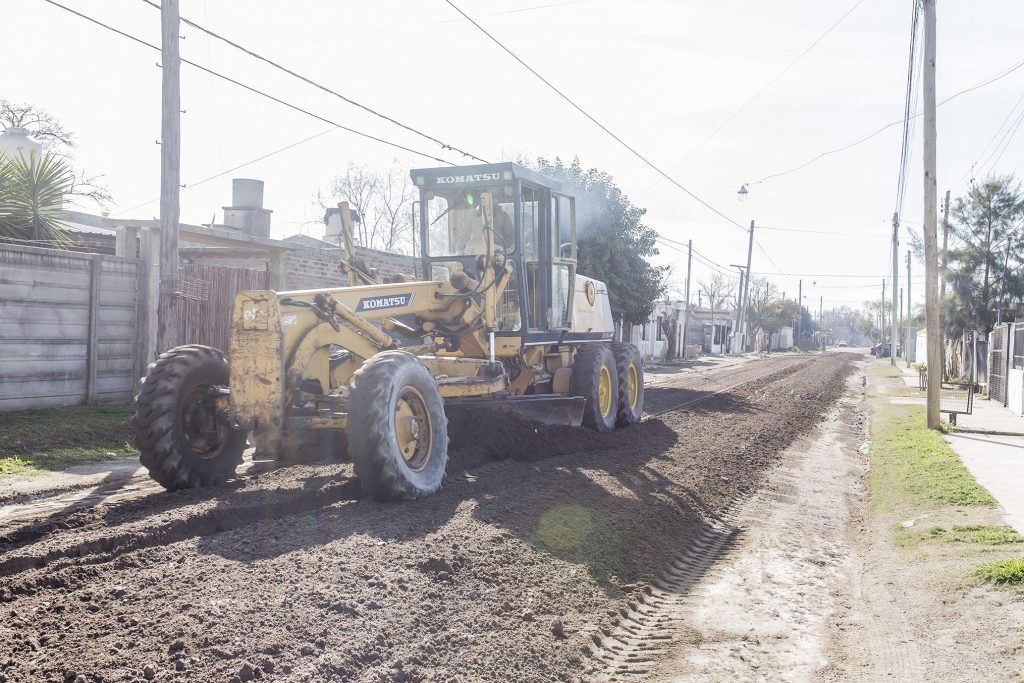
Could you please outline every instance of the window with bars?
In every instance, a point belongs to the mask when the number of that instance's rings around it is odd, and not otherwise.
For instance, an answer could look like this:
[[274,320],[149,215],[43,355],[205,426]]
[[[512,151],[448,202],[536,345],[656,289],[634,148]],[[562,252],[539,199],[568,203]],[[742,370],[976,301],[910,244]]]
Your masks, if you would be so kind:
[[1012,351],[1013,355],[1012,362],[1012,368],[1017,369],[1024,368],[1024,321],[1017,321],[1013,327],[1013,336]]

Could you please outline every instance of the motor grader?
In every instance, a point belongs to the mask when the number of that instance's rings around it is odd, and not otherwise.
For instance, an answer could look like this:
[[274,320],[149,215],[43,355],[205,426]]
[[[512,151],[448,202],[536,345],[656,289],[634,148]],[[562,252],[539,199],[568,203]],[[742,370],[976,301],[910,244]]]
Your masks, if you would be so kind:
[[298,291],[242,291],[235,299],[228,357],[214,348],[192,345],[176,347],[160,355],[138,385],[133,422],[141,461],[155,480],[171,490],[216,484],[232,477],[249,442],[266,456],[283,458],[332,434],[338,457],[350,456],[363,489],[378,500],[409,499],[431,494],[440,488],[448,461],[448,417],[459,412],[472,419],[502,420],[509,414],[523,424],[531,422],[589,427],[603,433],[640,421],[644,394],[643,366],[635,346],[612,342],[613,323],[605,284],[577,273],[576,203],[557,181],[512,163],[412,170],[411,177],[419,192],[416,273],[382,279],[357,257],[347,203],[340,204],[345,247],[340,265],[350,286]]

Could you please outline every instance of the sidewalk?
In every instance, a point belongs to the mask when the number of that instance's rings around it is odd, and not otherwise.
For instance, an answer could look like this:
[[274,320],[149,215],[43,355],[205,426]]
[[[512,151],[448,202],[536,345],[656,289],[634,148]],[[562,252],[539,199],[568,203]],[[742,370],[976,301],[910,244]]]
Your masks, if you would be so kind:
[[[973,404],[973,415],[958,415],[958,431],[943,436],[977,481],[989,491],[999,502],[1005,513],[1006,522],[1020,533],[1024,533],[1024,417],[1017,416],[1003,406],[976,395]],[[901,368],[908,386],[917,386],[917,372],[912,369]],[[979,432],[997,432],[1001,434],[988,434]]]

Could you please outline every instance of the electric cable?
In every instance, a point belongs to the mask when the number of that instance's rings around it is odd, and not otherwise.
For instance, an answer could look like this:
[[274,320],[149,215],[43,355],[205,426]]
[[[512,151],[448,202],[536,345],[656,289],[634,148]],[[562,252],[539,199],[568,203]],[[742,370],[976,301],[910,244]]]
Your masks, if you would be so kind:
[[[406,130],[422,137],[437,144],[444,150],[450,150],[485,164],[490,163],[483,159],[411,127],[335,91],[272,60],[247,48],[232,40],[205,27],[185,17],[180,17],[181,22],[225,43],[238,50],[283,72],[303,82]],[[162,6],[151,0],[140,0],[144,3],[160,11]]]

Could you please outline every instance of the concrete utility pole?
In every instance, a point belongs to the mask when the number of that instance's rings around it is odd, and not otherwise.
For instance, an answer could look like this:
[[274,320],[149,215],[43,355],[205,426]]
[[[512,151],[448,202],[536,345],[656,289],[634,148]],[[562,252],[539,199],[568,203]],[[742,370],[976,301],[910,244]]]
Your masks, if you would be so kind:
[[748,246],[748,256],[746,270],[746,286],[744,290],[743,301],[743,314],[742,318],[743,338],[742,350],[745,351],[746,347],[746,339],[748,323],[749,293],[749,287],[753,274],[751,269],[752,261],[752,248],[754,236],[754,220],[752,219],[750,223]]
[[157,353],[162,353],[178,343],[176,304],[179,262],[178,240],[180,171],[180,105],[179,0],[163,0],[161,8],[162,57],[161,183],[160,204],[160,261],[157,334]]
[[896,301],[898,282],[898,250],[899,242],[898,238],[899,218],[898,214],[894,213],[893,220],[892,245],[892,276],[893,280],[892,293],[892,313],[891,336],[890,361],[891,366],[895,367],[898,342],[898,321],[896,317]]
[[[940,294],[940,298],[944,298],[946,286],[946,274],[948,251],[949,210],[950,192],[948,189],[945,194],[943,224],[942,268],[940,272],[940,279],[941,285]],[[1008,248],[1007,255],[1010,253]]]
[[[733,344],[732,353],[736,354],[740,354],[739,335],[738,337],[741,311],[742,306],[739,298],[740,296],[738,292],[737,295],[736,328],[733,335]],[[739,292],[742,292],[744,285],[744,273],[742,269],[739,272],[740,277],[739,284]]]
[[685,298],[684,315],[682,337],[682,357],[686,359],[686,348],[687,336],[690,308],[690,289],[692,269],[692,239],[688,241],[688,253],[687,272],[685,292]]
[[[908,324],[912,317],[911,278],[911,250],[908,249],[906,256],[907,280],[906,288],[907,290],[907,316]],[[909,350],[906,351],[906,367],[910,368],[911,365],[909,355]],[[905,343],[907,347],[912,343],[916,344],[916,339],[910,340],[909,333]]]
[[927,426],[931,429],[940,429],[940,392],[942,380],[940,318],[938,291],[937,216],[936,142],[937,138],[935,81],[936,75],[936,0],[922,0],[925,22],[923,73],[924,126],[924,214],[925,276],[928,386],[927,391]]

